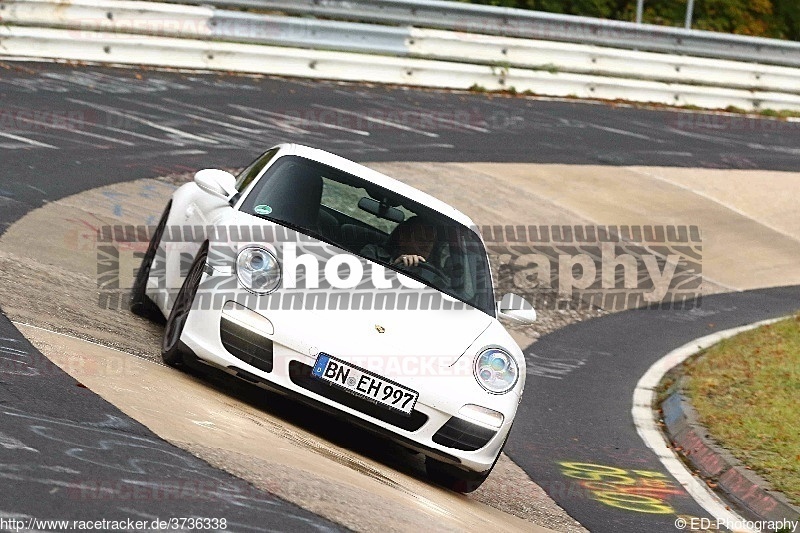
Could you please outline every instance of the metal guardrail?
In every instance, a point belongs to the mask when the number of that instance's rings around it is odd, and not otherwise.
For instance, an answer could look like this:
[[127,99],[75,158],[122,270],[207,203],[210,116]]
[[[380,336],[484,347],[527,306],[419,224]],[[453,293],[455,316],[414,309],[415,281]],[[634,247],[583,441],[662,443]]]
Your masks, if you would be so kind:
[[[169,3],[105,0],[0,0],[0,54],[150,64],[191,68],[217,68],[288,75],[457,88],[512,89],[546,95],[617,99],[717,108],[733,106],[749,109],[800,109],[800,69],[696,57],[661,54],[581,44],[504,37],[448,31],[272,15]],[[137,51],[137,46],[152,51],[153,59]]]
[[169,3],[92,0],[6,0],[0,3],[0,15],[7,24],[75,29],[84,32],[99,31],[197,39],[326,50],[332,50],[398,57],[411,57],[492,66],[500,71],[516,68],[575,73],[676,83],[795,93],[800,93],[800,70],[786,67],[636,51],[590,45],[473,34],[442,30],[325,20],[308,17],[279,16],[202,6],[192,6]]
[[608,46],[618,48],[800,67],[800,42],[744,36],[705,31],[608,20],[440,0],[168,0],[174,3],[244,9],[272,10],[298,15],[312,15],[341,20],[443,29],[463,32]]
[[347,22],[309,19],[305,18],[272,16],[230,11],[215,10],[209,21],[210,37],[218,40],[239,42],[349,51],[400,56],[408,54],[409,29]]
[[[197,7],[172,3],[105,0],[0,0],[0,21],[10,25],[75,29],[79,32],[105,31],[145,35],[210,39],[227,42],[266,44],[400,56],[409,55],[410,28],[405,28],[298,17],[275,16],[220,9],[204,6]],[[81,33],[76,33],[76,38],[80,38]]]

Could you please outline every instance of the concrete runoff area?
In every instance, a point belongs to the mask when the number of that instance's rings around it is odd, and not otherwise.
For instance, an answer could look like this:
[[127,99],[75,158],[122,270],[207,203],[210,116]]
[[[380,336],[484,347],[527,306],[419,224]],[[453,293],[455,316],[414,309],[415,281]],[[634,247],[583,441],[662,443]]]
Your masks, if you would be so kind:
[[[488,163],[425,165],[429,172],[403,174],[404,165],[384,164],[374,166],[437,196],[469,214],[479,224],[573,224],[698,225],[703,238],[703,277],[708,283],[730,290],[744,290],[796,284],[800,283],[800,218],[796,215],[800,197],[800,173],[744,170],[694,169],[658,167],[625,167]],[[425,182],[432,178],[439,182],[431,186]]]
[[[481,490],[467,497],[444,491],[426,482],[412,461],[393,470],[382,458],[343,448],[265,411],[240,402],[189,376],[98,346],[30,327],[19,326],[42,352],[80,381],[167,440],[290,501],[357,530],[387,531],[389,521],[403,531],[438,524],[444,531],[478,527],[531,528],[532,522],[561,532],[582,530],[505,456]],[[789,216],[800,197],[800,174],[783,172],[518,164],[408,163],[377,163],[368,165],[430,193],[466,212],[479,224],[698,224],[704,236],[703,272],[714,292],[800,283],[800,226]],[[0,297],[11,320],[87,339],[157,362],[161,328],[126,312],[99,308],[97,301],[97,251],[93,237],[96,227],[108,224],[154,224],[174,186],[166,180],[147,179],[96,189],[60,200],[31,211],[0,238]],[[254,434],[272,444],[260,450],[252,444]],[[523,347],[533,341],[515,329],[515,337]],[[157,394],[177,401],[156,401]],[[391,515],[373,512],[378,507]]]
[[[489,530],[546,532],[552,530],[540,527],[471,498],[441,489],[425,481],[396,471],[370,458],[356,455],[346,449],[321,439],[309,432],[215,389],[208,384],[177,370],[79,339],[17,324],[19,328],[44,355],[86,386],[167,441],[187,450],[215,466],[247,480],[255,486],[357,531],[387,532],[421,530],[448,532]],[[528,478],[505,457],[500,469],[513,477]],[[530,491],[529,496],[540,499],[545,496]],[[390,452],[403,454],[398,446]]]

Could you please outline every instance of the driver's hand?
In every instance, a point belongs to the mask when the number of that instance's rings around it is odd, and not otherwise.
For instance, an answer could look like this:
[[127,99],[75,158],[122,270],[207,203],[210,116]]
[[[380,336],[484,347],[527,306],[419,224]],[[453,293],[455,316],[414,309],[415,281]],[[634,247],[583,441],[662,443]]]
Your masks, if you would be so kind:
[[394,264],[401,264],[407,267],[414,267],[418,266],[422,262],[426,262],[426,260],[423,256],[417,255],[408,254],[404,254],[395,259]]

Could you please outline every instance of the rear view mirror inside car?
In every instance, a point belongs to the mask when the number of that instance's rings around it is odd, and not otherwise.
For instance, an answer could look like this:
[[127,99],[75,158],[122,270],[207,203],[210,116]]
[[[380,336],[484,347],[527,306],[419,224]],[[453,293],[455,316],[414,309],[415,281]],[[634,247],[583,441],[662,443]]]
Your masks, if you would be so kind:
[[405,219],[405,214],[399,209],[369,197],[362,197],[357,204],[359,208],[378,217],[399,223]]

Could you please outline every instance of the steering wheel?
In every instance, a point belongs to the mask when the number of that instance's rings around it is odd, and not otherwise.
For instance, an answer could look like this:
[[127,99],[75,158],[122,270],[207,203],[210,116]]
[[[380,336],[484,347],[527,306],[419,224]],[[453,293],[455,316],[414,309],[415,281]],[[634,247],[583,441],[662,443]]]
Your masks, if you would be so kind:
[[428,271],[435,275],[448,284],[450,283],[450,277],[445,274],[443,270],[431,263],[425,262],[419,262],[416,266],[423,269]]

